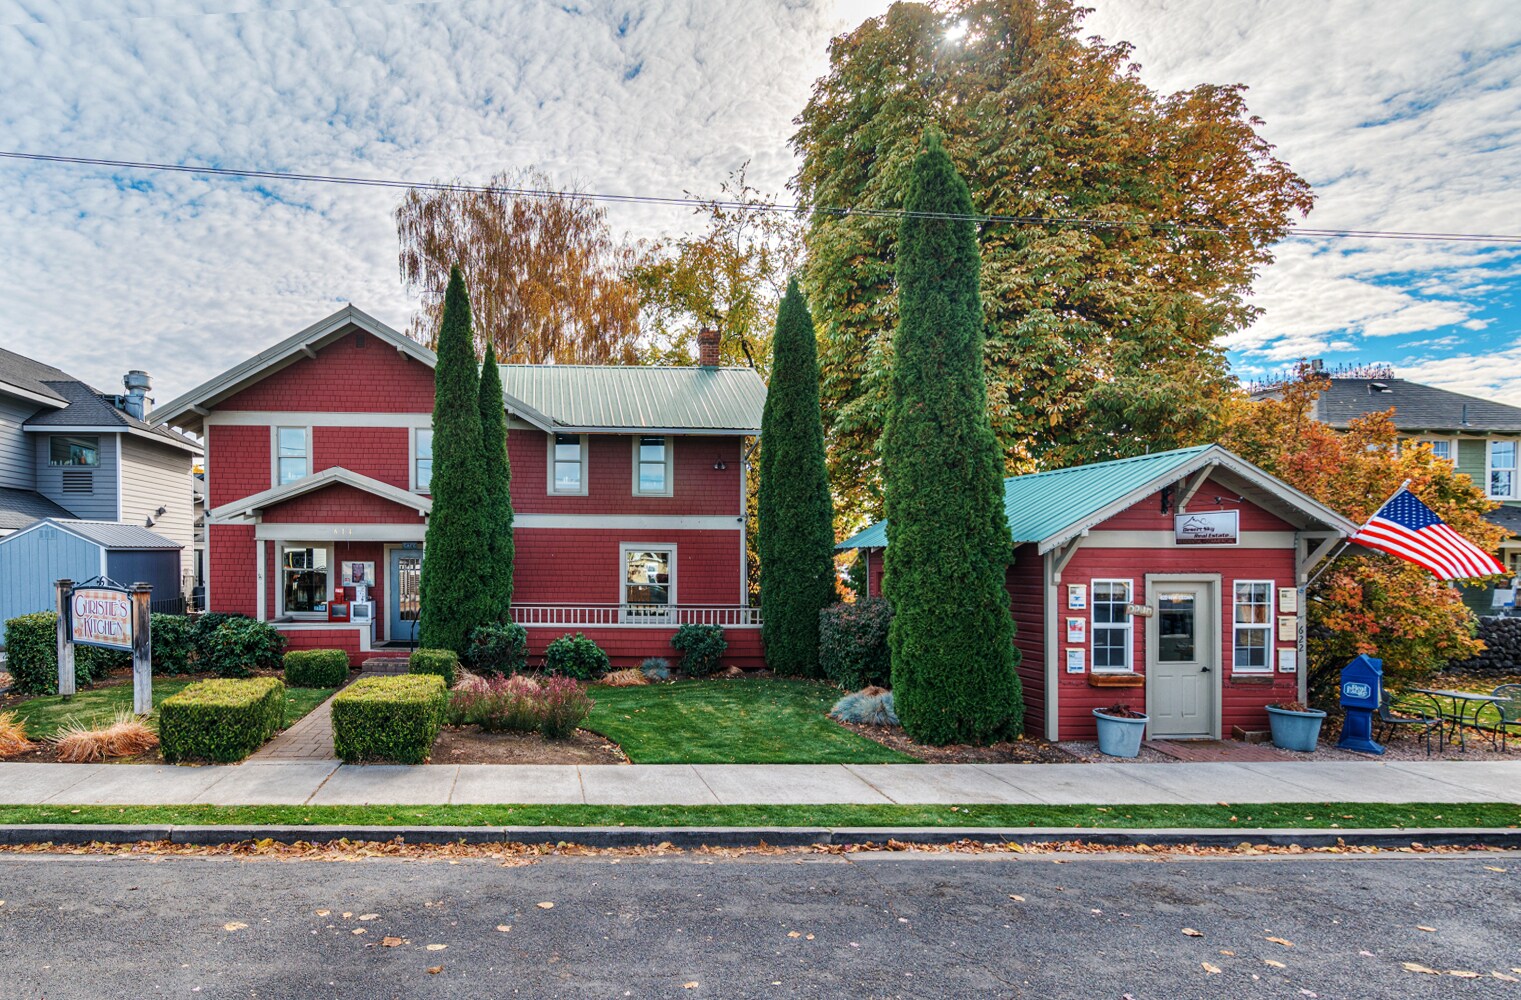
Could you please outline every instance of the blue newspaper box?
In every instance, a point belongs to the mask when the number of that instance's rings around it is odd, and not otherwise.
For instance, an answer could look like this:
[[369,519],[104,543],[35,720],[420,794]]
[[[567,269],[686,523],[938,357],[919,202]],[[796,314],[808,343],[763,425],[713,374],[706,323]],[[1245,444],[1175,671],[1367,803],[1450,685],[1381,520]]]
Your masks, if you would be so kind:
[[1337,747],[1367,754],[1384,754],[1385,748],[1372,740],[1372,717],[1380,705],[1382,690],[1382,660],[1359,654],[1344,667],[1340,676],[1340,702],[1345,711],[1342,731]]

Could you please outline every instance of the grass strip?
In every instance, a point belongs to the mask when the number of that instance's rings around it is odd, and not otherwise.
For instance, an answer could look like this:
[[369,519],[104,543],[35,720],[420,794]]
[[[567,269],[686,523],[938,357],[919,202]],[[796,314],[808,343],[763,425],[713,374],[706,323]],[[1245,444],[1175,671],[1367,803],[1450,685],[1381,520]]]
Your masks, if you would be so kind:
[[[133,686],[128,683],[84,689],[68,700],[58,695],[39,696],[19,703],[11,708],[25,725],[29,737],[35,741],[53,736],[70,718],[86,724],[108,723],[118,711],[131,710],[133,706]],[[287,688],[285,724],[289,727],[332,695],[336,689]],[[152,687],[154,710],[152,718],[156,723],[157,706],[165,699],[181,691],[194,681],[189,678],[155,678]]]
[[222,806],[200,805],[127,806],[0,805],[0,824],[78,824],[478,826],[619,826],[687,827],[698,826],[855,827],[1049,827],[1103,829],[1188,828],[1227,829],[1312,828],[1515,828],[1521,825],[1521,805],[1502,803],[1322,803],[1283,804],[1094,806],[1090,805],[723,805],[692,806],[508,805],[376,806]]

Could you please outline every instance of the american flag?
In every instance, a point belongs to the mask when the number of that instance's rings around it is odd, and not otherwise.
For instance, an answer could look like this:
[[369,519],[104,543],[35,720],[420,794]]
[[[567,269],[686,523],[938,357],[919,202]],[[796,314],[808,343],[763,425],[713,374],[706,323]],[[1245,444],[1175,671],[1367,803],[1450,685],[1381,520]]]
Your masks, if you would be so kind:
[[1406,488],[1402,488],[1351,538],[1354,543],[1385,552],[1425,567],[1442,580],[1466,579],[1505,573],[1505,568],[1493,557],[1457,533]]

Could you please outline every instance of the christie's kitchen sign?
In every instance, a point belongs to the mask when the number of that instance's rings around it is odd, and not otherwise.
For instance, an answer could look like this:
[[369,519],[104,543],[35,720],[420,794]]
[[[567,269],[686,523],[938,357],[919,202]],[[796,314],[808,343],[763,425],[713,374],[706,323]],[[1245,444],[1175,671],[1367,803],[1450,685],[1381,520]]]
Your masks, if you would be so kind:
[[1174,515],[1175,529],[1175,545],[1232,545],[1239,541],[1239,512],[1234,510],[1178,514]]
[[73,590],[70,596],[70,613],[72,638],[75,643],[130,651],[133,647],[131,594],[125,590],[103,587],[87,587]]

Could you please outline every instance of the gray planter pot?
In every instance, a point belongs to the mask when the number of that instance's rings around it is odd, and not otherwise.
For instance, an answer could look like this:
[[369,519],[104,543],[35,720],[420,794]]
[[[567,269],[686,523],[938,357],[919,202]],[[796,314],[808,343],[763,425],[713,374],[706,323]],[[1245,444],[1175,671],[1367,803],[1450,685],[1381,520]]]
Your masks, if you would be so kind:
[[1106,714],[1095,708],[1093,714],[1096,720],[1099,751],[1105,755],[1127,758],[1137,757],[1149,717],[1144,715],[1139,718],[1124,718]]
[[1327,712],[1313,709],[1304,712],[1290,711],[1270,705],[1265,707],[1269,715],[1272,743],[1277,748],[1301,752],[1312,752],[1317,748],[1320,729]]

